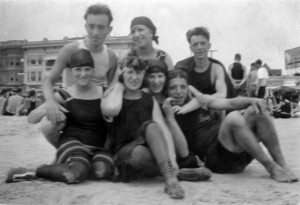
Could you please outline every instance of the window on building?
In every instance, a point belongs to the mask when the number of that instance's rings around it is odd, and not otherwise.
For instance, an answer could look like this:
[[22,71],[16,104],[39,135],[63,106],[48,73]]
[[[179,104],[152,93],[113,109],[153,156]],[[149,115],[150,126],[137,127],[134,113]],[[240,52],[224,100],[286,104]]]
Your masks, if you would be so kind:
[[43,58],[40,54],[38,57],[38,65],[42,65],[43,59]]
[[30,74],[30,81],[32,82],[36,81],[36,71],[31,71]]
[[13,73],[10,73],[9,76],[9,80],[10,82],[14,82],[15,81],[15,77]]
[[36,59],[31,59],[30,61],[30,65],[36,65]]
[[27,82],[30,82],[30,73],[31,72],[27,71]]
[[46,62],[46,66],[53,66],[55,62],[55,60],[53,59],[48,60]]
[[38,81],[41,82],[42,80],[42,71],[38,71],[38,75],[37,78],[38,76]]
[[12,61],[11,60],[9,64],[11,65],[9,66],[14,66],[14,62]]

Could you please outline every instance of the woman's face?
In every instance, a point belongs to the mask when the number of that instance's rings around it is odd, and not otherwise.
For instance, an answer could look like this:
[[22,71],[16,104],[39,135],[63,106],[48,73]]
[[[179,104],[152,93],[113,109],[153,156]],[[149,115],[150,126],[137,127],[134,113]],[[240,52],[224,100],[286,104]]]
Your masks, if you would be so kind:
[[152,93],[157,94],[161,93],[162,92],[166,82],[166,78],[165,74],[161,72],[156,72],[158,73],[152,73],[148,75],[146,79],[148,84],[148,86]]
[[153,34],[152,32],[149,28],[143,25],[136,25],[131,28],[131,35],[134,45],[134,46],[139,47],[144,47],[148,45],[150,43],[151,45],[152,41]]
[[145,72],[144,70],[136,70],[130,67],[126,67],[123,76],[123,80],[125,88],[132,91],[135,90],[139,89],[141,86],[144,78]]
[[180,106],[184,104],[186,99],[187,99],[188,93],[188,85],[186,79],[179,77],[177,77],[170,80],[169,79],[168,88],[168,96],[174,98],[173,104],[180,105]]
[[87,66],[84,66],[80,67],[76,67],[72,68],[72,73],[74,77],[76,80],[76,84],[80,86],[84,86],[88,84],[91,80],[94,74],[94,68]]

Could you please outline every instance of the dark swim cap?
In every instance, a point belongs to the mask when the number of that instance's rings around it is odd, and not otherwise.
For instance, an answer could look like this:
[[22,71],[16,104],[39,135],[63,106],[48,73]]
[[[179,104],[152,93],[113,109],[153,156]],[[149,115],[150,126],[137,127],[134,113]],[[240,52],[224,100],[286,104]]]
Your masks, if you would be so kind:
[[77,49],[79,50],[75,50],[71,55],[70,60],[70,68],[79,67],[88,66],[92,68],[94,68],[94,62],[91,54],[89,50],[83,49]]
[[139,16],[141,17],[136,17],[131,21],[131,25],[130,28],[133,29],[131,28],[137,25],[143,25],[150,29],[153,33],[153,35],[152,39],[158,44],[158,36],[154,35],[156,34],[156,28],[152,21],[147,17],[143,16]]
[[168,74],[168,69],[167,65],[164,61],[152,59],[148,59],[150,60],[147,60],[148,64],[148,69],[146,71],[146,76],[152,73],[156,73],[160,72],[164,73],[165,76],[169,75]]

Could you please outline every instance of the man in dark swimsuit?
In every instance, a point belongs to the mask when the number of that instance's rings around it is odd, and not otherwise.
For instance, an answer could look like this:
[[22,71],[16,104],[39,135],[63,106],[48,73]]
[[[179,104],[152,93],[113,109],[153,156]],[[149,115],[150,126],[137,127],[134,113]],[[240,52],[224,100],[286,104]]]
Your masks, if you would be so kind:
[[185,71],[188,73],[190,80],[190,84],[197,88],[200,92],[222,98],[230,98],[234,97],[234,89],[229,77],[225,70],[224,66],[218,61],[214,59],[208,57],[208,53],[211,46],[210,39],[210,35],[206,28],[202,27],[197,27],[192,29],[191,29],[186,33],[187,39],[190,45],[190,48],[194,55],[193,57],[190,57],[178,62],[175,66],[175,69],[180,69]]
[[[226,71],[224,66],[218,61],[214,59],[208,57],[208,53],[211,46],[210,39],[210,35],[206,28],[202,27],[197,27],[189,30],[186,34],[187,39],[190,45],[190,49],[194,54],[194,56],[180,61],[175,65],[175,69],[180,69],[187,72],[190,80],[190,85],[194,86],[197,90],[205,94],[212,95],[219,98],[231,98],[235,96],[234,89],[233,85]],[[221,111],[214,111],[213,114],[219,121],[223,120],[225,116],[225,112]]]

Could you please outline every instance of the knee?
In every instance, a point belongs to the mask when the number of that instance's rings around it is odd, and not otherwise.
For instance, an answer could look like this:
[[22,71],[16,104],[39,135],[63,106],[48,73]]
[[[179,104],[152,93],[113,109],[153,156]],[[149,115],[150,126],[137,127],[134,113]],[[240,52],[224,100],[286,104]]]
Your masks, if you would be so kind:
[[145,130],[146,130],[145,132],[146,136],[149,136],[150,134],[151,138],[151,139],[155,139],[160,138],[160,140],[162,135],[163,135],[162,127],[161,129],[160,125],[153,121],[154,122],[152,122],[147,125]]
[[153,160],[153,158],[151,154],[149,149],[143,146],[136,146],[132,152],[131,157],[129,161],[129,163],[135,167],[139,167],[144,165],[147,161],[152,160]]
[[244,126],[245,124],[245,122],[243,117],[238,111],[234,111],[230,113],[226,116],[225,121],[226,119],[225,123],[232,127],[237,127]]

